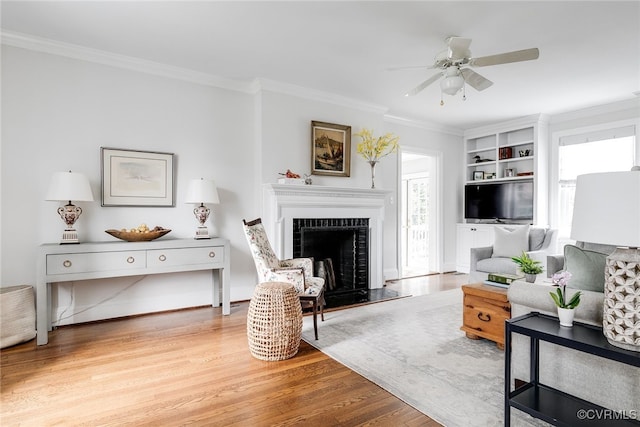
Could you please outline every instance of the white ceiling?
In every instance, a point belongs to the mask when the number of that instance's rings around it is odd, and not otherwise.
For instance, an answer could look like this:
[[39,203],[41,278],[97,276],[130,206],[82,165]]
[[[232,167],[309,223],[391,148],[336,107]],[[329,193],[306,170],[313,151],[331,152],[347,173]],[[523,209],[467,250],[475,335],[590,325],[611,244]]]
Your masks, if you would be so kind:
[[[386,108],[387,114],[462,129],[537,113],[554,114],[638,97],[633,95],[640,90],[640,2],[590,1],[487,2],[383,1],[298,1],[294,2],[134,1],[3,1],[1,12],[2,29],[143,59],[247,83],[257,79],[265,79],[350,98]],[[471,53],[475,57],[534,47],[541,49],[539,60],[474,69],[495,83],[483,93],[467,88],[467,101],[444,95],[445,106],[440,106],[440,91],[437,82],[413,98],[402,95],[436,72],[427,68],[389,71],[390,67],[432,64],[434,55],[445,48],[444,39],[451,35],[472,38]]]

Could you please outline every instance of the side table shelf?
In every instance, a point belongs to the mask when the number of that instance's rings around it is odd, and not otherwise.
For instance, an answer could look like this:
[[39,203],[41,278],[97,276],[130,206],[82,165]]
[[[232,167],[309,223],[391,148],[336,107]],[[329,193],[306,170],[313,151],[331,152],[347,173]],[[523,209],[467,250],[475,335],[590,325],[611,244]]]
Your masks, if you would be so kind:
[[[633,366],[640,367],[640,353],[622,349],[609,344],[603,335],[602,328],[576,322],[572,328],[560,327],[558,318],[535,312],[505,321],[505,405],[504,424],[509,427],[511,407],[518,409],[553,425],[562,426],[640,426],[640,414],[632,413],[625,414],[616,412],[539,383],[539,342],[544,341]],[[530,337],[531,341],[530,354],[530,382],[512,391],[511,386],[511,336],[513,332]]]

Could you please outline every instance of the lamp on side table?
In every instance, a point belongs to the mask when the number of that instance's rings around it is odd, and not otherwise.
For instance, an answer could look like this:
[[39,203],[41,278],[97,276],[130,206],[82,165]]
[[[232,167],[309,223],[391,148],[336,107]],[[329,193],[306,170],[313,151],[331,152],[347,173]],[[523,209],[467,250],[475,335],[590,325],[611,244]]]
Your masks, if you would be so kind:
[[580,175],[577,179],[571,235],[571,239],[620,246],[606,259],[605,274],[603,326],[604,334],[610,344],[625,349],[640,352],[640,249],[640,171],[640,167],[635,166],[630,172],[611,172]]

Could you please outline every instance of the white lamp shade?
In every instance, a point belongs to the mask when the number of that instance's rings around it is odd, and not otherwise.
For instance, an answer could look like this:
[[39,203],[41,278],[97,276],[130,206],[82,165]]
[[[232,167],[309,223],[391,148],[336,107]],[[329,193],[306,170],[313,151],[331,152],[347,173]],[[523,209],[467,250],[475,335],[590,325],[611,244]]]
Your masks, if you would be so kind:
[[578,176],[576,187],[571,234],[572,239],[579,241],[630,247],[640,247],[640,171],[630,171],[628,172],[612,172],[587,174]]
[[462,76],[458,75],[448,76],[443,79],[440,84],[442,92],[443,92],[449,95],[454,95],[462,88],[464,84],[464,80]]
[[189,182],[188,186],[185,203],[208,203],[219,204],[219,199],[217,189],[214,180],[194,179]]
[[54,174],[50,182],[49,188],[46,196],[46,200],[51,201],[93,201],[93,194],[88,180],[84,174],[80,173],[70,172],[58,172]]

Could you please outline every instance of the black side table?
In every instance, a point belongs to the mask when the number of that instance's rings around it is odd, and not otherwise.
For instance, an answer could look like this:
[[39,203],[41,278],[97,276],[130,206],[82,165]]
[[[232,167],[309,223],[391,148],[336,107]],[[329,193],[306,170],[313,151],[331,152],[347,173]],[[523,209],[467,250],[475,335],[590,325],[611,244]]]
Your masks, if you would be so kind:
[[[640,367],[640,353],[622,349],[609,344],[604,336],[601,328],[577,322],[570,328],[560,326],[558,318],[535,312],[505,321],[505,405],[504,424],[509,427],[511,407],[516,408],[544,421],[557,426],[640,426],[640,414],[636,413],[621,414],[539,383],[539,344],[540,340],[634,366]],[[516,333],[530,337],[530,381],[511,392],[511,333]]]

